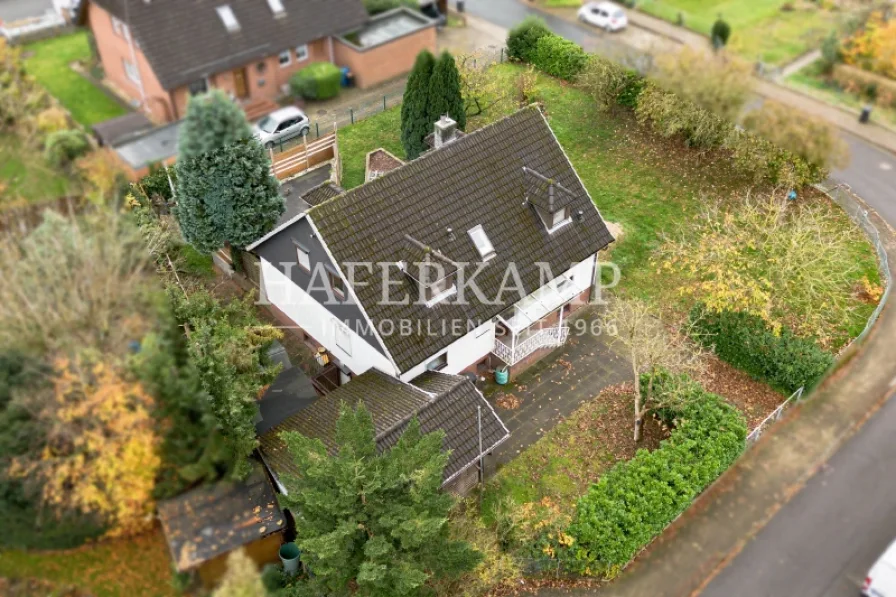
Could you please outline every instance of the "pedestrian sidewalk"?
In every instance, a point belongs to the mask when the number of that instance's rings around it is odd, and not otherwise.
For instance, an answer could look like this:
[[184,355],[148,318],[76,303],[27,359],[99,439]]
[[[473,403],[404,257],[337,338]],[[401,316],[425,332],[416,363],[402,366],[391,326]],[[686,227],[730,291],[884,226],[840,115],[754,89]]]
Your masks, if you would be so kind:
[[[764,98],[784,103],[805,113],[820,117],[832,123],[843,131],[888,151],[896,153],[896,131],[876,123],[860,124],[856,114],[850,110],[832,105],[772,81],[757,77],[756,93]],[[708,49],[710,45],[708,37],[636,10],[626,9],[630,25],[650,32],[679,44],[701,49]],[[539,6],[535,7],[531,3],[519,0],[525,4],[545,13],[573,22],[577,22],[575,9],[565,8],[552,9]],[[623,35],[618,38],[625,43],[631,41]],[[800,57],[797,62],[806,58]]]
[[[892,356],[896,333],[896,308],[892,302],[886,306],[866,342],[846,357],[843,365],[804,401],[794,408],[713,485],[674,523],[641,554],[621,578],[600,590],[602,595],[636,597],[695,597],[772,518],[775,514],[829,458],[892,394],[896,385],[896,362]],[[891,271],[896,276],[896,239],[890,227],[873,211],[872,219],[880,232],[889,257]],[[593,595],[594,591],[582,590],[563,591],[550,589],[538,592],[539,597],[566,595]]]

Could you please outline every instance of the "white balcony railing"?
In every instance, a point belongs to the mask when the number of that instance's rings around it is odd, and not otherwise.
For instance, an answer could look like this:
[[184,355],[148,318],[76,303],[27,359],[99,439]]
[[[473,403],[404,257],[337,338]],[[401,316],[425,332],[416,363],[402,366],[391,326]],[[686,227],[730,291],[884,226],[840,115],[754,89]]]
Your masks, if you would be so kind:
[[515,364],[539,349],[564,345],[568,337],[569,328],[564,326],[541,329],[522,340],[506,344],[503,340],[495,338],[494,354],[510,366]]

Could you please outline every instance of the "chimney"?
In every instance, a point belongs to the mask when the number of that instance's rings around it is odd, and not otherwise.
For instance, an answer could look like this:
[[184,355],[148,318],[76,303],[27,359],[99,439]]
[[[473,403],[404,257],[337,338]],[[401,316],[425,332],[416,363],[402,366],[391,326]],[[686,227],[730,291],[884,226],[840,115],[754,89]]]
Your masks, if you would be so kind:
[[434,148],[437,150],[453,141],[457,138],[457,123],[447,115],[443,115],[435,124],[434,137]]

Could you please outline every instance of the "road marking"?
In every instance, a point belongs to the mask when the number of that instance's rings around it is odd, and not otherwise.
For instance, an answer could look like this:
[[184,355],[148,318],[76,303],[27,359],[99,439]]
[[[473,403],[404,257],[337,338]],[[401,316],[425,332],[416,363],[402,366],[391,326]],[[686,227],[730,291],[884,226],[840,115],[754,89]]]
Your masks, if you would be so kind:
[[886,162],[882,162],[879,166],[881,170],[888,171],[892,170],[893,167],[892,164]]

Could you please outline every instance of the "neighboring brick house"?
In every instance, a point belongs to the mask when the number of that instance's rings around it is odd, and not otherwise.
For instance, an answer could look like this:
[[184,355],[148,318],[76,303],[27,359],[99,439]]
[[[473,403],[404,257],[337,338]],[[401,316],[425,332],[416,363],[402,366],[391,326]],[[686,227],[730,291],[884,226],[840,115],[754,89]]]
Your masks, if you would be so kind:
[[[448,374],[477,373],[504,364],[515,374],[566,340],[570,329],[564,325],[569,312],[587,301],[594,283],[598,253],[614,239],[539,108],[531,107],[461,138],[449,118],[435,124],[434,150],[359,187],[312,205],[248,247],[260,258],[262,291],[283,318],[326,349],[346,379],[375,368],[409,383],[432,369]],[[482,295],[470,291],[468,282],[473,276]]]
[[242,103],[251,117],[253,107],[269,105],[285,92],[291,74],[313,62],[326,61],[351,68],[357,85],[367,87],[409,72],[416,54],[423,49],[436,50],[435,22],[407,8],[370,18],[360,0],[83,0],[77,18],[93,30],[95,44],[108,81],[138,105],[156,122],[169,122],[183,118],[188,97],[213,87],[225,90]]

